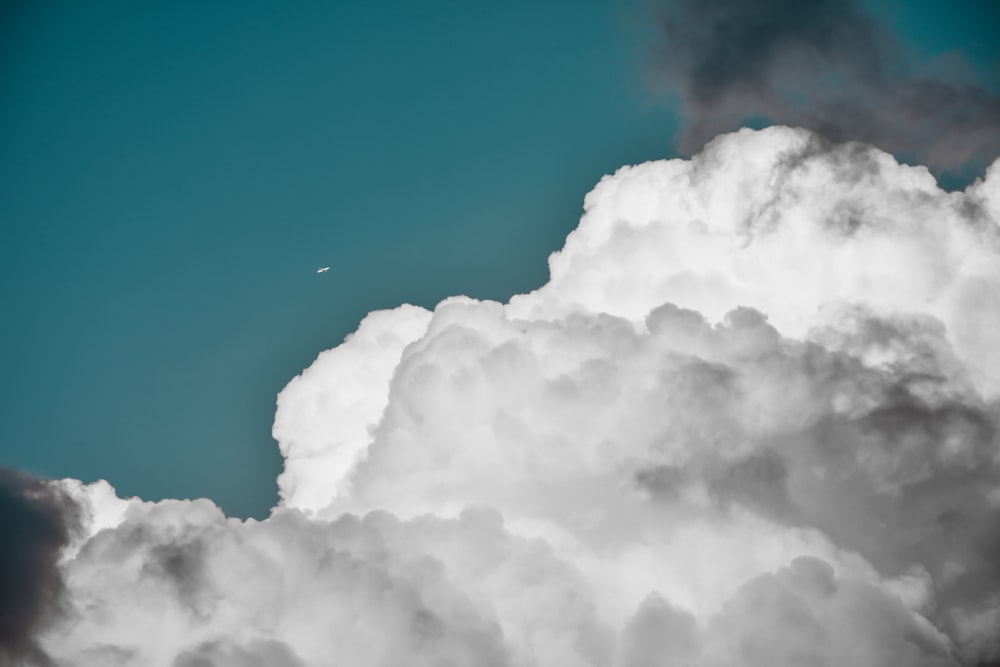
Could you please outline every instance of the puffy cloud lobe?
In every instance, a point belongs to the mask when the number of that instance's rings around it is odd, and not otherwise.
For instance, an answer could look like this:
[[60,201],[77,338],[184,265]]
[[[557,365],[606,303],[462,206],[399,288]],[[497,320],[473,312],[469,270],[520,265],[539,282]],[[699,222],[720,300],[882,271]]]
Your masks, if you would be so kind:
[[783,666],[804,665],[831,666],[848,664],[863,667],[887,665],[941,666],[956,664],[948,654],[946,641],[934,629],[922,624],[896,599],[870,584],[836,578],[832,568],[825,562],[809,558],[797,558],[787,568],[757,577],[740,588],[719,615],[711,620],[706,633],[715,640],[709,644],[704,664],[715,665]]
[[834,141],[859,140],[919,161],[938,171],[982,170],[1000,151],[1000,96],[954,71],[946,78],[913,71],[888,29],[878,23],[857,0],[819,0],[808,3],[780,0],[746,3],[735,0],[672,0],[658,4],[658,16],[663,38],[654,50],[652,65],[655,78],[678,93],[689,121],[681,140],[682,151],[695,152],[717,134],[738,128],[748,117],[761,116],[779,124],[807,127]]
[[845,665],[872,666],[889,665],[938,666],[955,665],[948,653],[948,641],[933,628],[913,616],[897,599],[869,583],[836,577],[833,568],[825,561],[801,556],[774,573],[765,573],[743,584],[720,611],[699,628],[693,616],[675,608],[656,592],[645,599],[625,628],[620,663],[621,667],[666,667],[671,665],[764,667]]
[[695,310],[715,322],[738,306],[760,310],[783,335],[802,338],[812,329],[842,319],[844,306],[863,307],[877,314],[925,314],[941,321],[949,333],[949,341],[979,388],[993,395],[1000,389],[1000,354],[988,334],[1000,315],[1000,239],[997,167],[990,168],[990,178],[961,193],[943,194],[925,169],[901,166],[884,152],[858,144],[829,145],[810,132],[770,127],[760,132],[745,130],[718,138],[690,161],[674,160],[624,167],[587,194],[583,219],[562,250],[550,257],[551,281],[538,291],[511,299],[510,310],[513,317],[556,319],[578,308],[640,321],[654,308],[667,302]]
[[612,634],[599,623],[580,576],[553,556],[546,544],[515,537],[505,530],[496,511],[469,509],[456,519],[425,517],[404,523],[386,512],[342,516],[330,523],[310,520],[295,510],[279,510],[265,522],[227,520],[209,501],[136,503],[119,526],[99,532],[81,549],[68,568],[67,597],[73,602],[62,622],[51,627],[44,638],[47,650],[63,665],[119,664],[191,666],[195,665],[302,664],[525,665],[536,659],[544,664],[601,665]]
[[279,397],[273,433],[286,460],[285,471],[279,478],[279,490],[284,503],[303,509],[318,510],[328,503],[332,492],[370,442],[370,432],[378,422],[385,407],[387,388],[405,346],[421,337],[430,318],[430,313],[416,306],[404,306],[394,310],[371,313],[342,345],[321,354],[314,363],[283,390]]
[[943,193],[924,169],[900,166],[886,154],[858,144],[831,146],[805,131],[773,128],[720,137],[694,158],[624,168],[589,193],[580,225],[550,262],[552,279],[541,289],[503,304],[456,297],[430,312],[410,306],[372,314],[344,344],[323,354],[280,395],[274,433],[286,459],[280,507],[265,522],[229,520],[209,502],[119,500],[106,485],[62,484],[87,512],[88,530],[63,555],[68,614],[41,637],[45,651],[66,665],[390,664],[535,665],[972,665],[1000,659],[996,628],[1000,605],[1000,359],[989,326],[1000,319],[999,169],[963,193]]
[[[991,495],[1000,481],[996,468],[996,409],[970,401],[975,392],[965,383],[953,388],[934,375],[902,376],[893,368],[869,367],[856,357],[808,343],[784,342],[757,312],[742,309],[714,328],[695,314],[669,306],[654,310],[645,334],[607,316],[541,325],[536,342],[530,326],[497,345],[492,338],[505,324],[469,314],[476,307],[466,303],[461,324],[452,323],[413,347],[397,373],[395,394],[381,425],[368,456],[354,478],[355,499],[366,507],[393,506],[404,512],[449,512],[456,498],[497,505],[509,516],[545,520],[606,551],[657,538],[668,561],[684,552],[672,535],[688,522],[703,522],[720,512],[718,527],[732,529],[723,512],[736,507],[789,527],[817,530],[838,546],[861,554],[887,576],[904,576],[915,568],[929,571],[943,592],[967,590],[964,602],[983,602],[974,592],[997,590],[996,554],[988,537],[1000,519]],[[930,366],[922,336],[880,343]],[[796,554],[794,550],[741,558],[752,571],[777,567]],[[830,547],[817,537],[798,542],[794,549],[833,557]],[[711,538],[701,557],[734,545],[724,532]],[[604,358],[587,358],[577,336],[596,341],[609,338],[590,351],[605,350]],[[483,401],[473,382],[491,378],[490,401]],[[655,507],[636,506],[635,488],[649,492]],[[575,350],[575,368],[548,349]],[[736,571],[715,604],[749,572]],[[897,323],[869,321],[868,327],[890,332]],[[673,515],[670,529],[663,528],[661,511]],[[475,337],[475,322],[489,333]],[[494,305],[477,309],[501,315]]]

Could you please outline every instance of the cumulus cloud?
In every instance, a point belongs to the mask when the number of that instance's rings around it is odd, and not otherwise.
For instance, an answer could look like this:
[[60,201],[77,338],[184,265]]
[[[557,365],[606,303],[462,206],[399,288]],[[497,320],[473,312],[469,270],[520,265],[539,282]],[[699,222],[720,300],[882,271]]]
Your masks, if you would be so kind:
[[279,395],[274,431],[285,460],[279,507],[264,521],[230,519],[208,500],[148,502],[118,498],[108,485],[62,481],[58,487],[82,508],[83,530],[61,552],[64,613],[38,629],[37,642],[58,665],[423,665],[693,667],[812,665],[908,666],[981,665],[1000,659],[1000,347],[1000,166],[963,193],[943,193],[925,168],[901,166],[887,154],[863,144],[831,144],[804,129],[773,128],[721,136],[693,158],[625,167],[589,193],[580,224],[550,261],[550,282],[505,304],[455,296],[429,311],[411,306],[371,314],[343,344],[323,354]]
[[935,172],[956,171],[969,166],[978,172],[1000,153],[1000,95],[954,70],[947,78],[913,71],[891,32],[868,14],[860,0],[821,0],[805,3],[792,0],[767,0],[749,3],[736,0],[670,0],[656,4],[661,35],[652,64],[657,80],[679,95],[688,122],[680,141],[681,149],[693,153],[718,134],[738,128],[750,117],[764,117],[774,123],[807,127],[834,141],[862,140],[930,166]]

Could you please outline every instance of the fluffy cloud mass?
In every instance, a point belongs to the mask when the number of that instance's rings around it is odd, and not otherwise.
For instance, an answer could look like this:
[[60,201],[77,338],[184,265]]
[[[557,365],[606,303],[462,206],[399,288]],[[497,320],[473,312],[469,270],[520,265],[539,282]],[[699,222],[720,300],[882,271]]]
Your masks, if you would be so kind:
[[988,665],[1000,660],[1000,164],[963,193],[943,193],[925,168],[900,166],[887,154],[861,144],[831,145],[806,130],[772,128],[720,136],[693,158],[624,167],[588,193],[580,224],[550,261],[550,282],[505,304],[455,297],[430,312],[412,305],[370,314],[349,339],[317,360],[280,393],[274,431],[285,460],[279,507],[265,521],[227,519],[211,502],[120,500],[107,484],[56,483],[77,502],[82,525],[61,553],[60,611],[33,634],[34,664],[191,667],[368,665],[716,667]]

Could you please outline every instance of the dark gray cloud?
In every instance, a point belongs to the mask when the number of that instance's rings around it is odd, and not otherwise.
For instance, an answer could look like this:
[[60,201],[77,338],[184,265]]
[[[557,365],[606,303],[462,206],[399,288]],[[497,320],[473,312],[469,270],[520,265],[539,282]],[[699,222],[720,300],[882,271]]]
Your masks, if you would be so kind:
[[57,565],[60,551],[68,542],[79,519],[79,509],[65,494],[45,481],[12,469],[0,468],[0,666],[7,660],[16,661],[20,664],[47,664],[45,657],[33,643],[34,634],[46,617],[55,610],[62,591],[62,580]]
[[690,155],[716,135],[737,128],[749,119],[765,118],[772,123],[810,128],[835,142],[853,140],[872,143],[905,159],[919,160],[937,173],[980,171],[1000,153],[1000,97],[977,82],[914,73],[893,35],[866,12],[858,0],[817,0],[808,3],[791,0],[671,0],[658,3],[657,15],[661,29],[653,64],[656,81],[679,93],[687,122],[678,148]]

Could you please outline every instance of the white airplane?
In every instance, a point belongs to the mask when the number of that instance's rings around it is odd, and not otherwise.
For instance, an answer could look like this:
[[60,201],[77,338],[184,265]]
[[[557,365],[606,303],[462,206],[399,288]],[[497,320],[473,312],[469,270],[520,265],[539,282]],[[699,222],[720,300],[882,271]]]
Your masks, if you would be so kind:
[[317,270],[317,274],[322,273],[329,271],[330,267],[328,266],[326,267],[322,267]]

